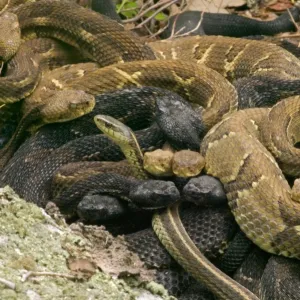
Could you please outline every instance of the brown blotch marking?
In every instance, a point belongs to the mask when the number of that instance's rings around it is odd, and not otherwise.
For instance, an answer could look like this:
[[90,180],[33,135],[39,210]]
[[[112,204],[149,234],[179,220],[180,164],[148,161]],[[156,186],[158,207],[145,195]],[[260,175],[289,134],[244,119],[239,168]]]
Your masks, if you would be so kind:
[[[226,193],[226,194],[230,194],[230,197],[235,200],[231,201],[231,205],[233,210],[237,209],[238,192],[247,189],[247,190],[251,190],[253,188],[251,184],[254,182],[258,182],[261,177],[261,175],[256,175],[256,177],[253,173],[250,179],[249,176],[249,172],[247,175],[247,173],[251,166],[251,159],[254,154],[253,152],[248,154],[248,156],[241,161],[242,165],[241,164],[238,173],[235,178],[235,179],[228,183],[224,184],[224,187],[227,192]],[[242,179],[243,175],[244,175],[245,180]],[[250,180],[252,182],[249,184]]]
[[[282,253],[283,251],[279,249],[284,249],[284,253],[290,257],[295,257],[299,259],[300,257],[299,255],[291,255],[296,253],[293,253],[293,249],[298,248],[300,243],[299,236],[299,231],[293,225],[292,227],[288,227],[283,231],[277,234],[274,238],[271,244],[273,247],[273,253],[278,254]],[[289,247],[286,246],[289,245]]]
[[207,48],[205,47],[201,47],[201,44],[199,43],[196,44],[198,45],[194,47],[194,51],[193,52],[195,59],[200,60],[202,59],[205,54],[207,50]]
[[53,7],[50,5],[42,5],[44,6],[39,6],[39,9],[37,10],[33,9],[32,11],[28,11],[28,16],[27,14],[26,18],[39,18],[44,17],[48,19],[50,15],[52,15],[55,10],[55,7]]
[[[286,201],[280,196],[278,196],[277,201],[278,201],[278,205],[281,217],[284,223],[289,227],[291,227],[296,226],[300,224],[299,220],[299,216],[293,216],[292,217],[291,212],[288,212],[286,206]],[[290,207],[289,208],[290,210]]]
[[229,47],[227,52],[225,54],[224,63],[225,61],[224,68],[224,69],[228,77],[232,79],[235,77],[234,70],[234,65],[232,68],[232,66],[228,69],[227,65],[229,65],[237,63],[240,58],[241,57],[242,57],[244,52],[248,46],[249,44],[247,43],[238,47],[238,45],[235,45],[235,47]]

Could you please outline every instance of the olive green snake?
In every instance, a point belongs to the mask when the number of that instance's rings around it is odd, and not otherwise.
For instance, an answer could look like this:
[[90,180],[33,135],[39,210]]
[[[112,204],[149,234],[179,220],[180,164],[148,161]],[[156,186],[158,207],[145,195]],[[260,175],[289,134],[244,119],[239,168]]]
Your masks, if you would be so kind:
[[[74,6],[74,10],[66,11],[70,6],[64,1],[40,1],[41,4],[28,4],[12,11],[19,17],[20,27],[14,25],[15,32],[22,30],[24,36],[49,36],[57,38],[83,50],[85,56],[96,62],[91,72],[77,66],[73,70],[76,76],[72,76],[72,66],[68,66],[70,73],[63,73],[65,66],[57,70],[58,77],[49,77],[56,89],[81,89],[92,94],[102,93],[108,90],[109,82],[99,82],[99,78],[116,78],[109,90],[130,86],[138,86],[150,83],[149,74],[158,74],[160,86],[174,87],[180,93],[190,96],[190,100],[199,98],[205,107],[203,118],[208,129],[224,118],[226,120],[237,107],[237,96],[232,86],[215,72],[194,63],[185,65],[182,61],[170,61],[175,58],[180,59],[180,50],[176,50],[177,40],[172,45],[169,54],[165,51],[163,42],[156,49],[156,56],[171,59],[164,61],[151,61],[154,57],[149,48],[114,23]],[[299,60],[271,45],[265,52],[262,48],[267,44],[250,41],[207,37],[200,40],[189,38],[180,43],[193,46],[188,59],[193,59],[214,69],[231,80],[248,75],[260,75],[292,80],[300,80]],[[271,213],[270,221],[280,223],[280,229],[288,229],[282,237],[278,236],[274,247],[272,238],[266,239],[266,246],[259,238],[261,231],[257,230],[255,236],[250,236],[266,250],[289,256],[299,256],[296,250],[286,250],[290,241],[286,241],[286,237],[295,234],[293,226],[287,228],[286,223],[297,224],[296,212],[289,221],[290,213],[275,200],[267,204],[275,206],[276,220]],[[210,160],[210,165],[206,165],[207,172],[221,178],[227,184],[228,175],[221,172],[219,166],[223,159],[222,152],[225,147],[220,144],[236,139],[231,128],[224,130],[221,137],[213,132],[222,125],[218,124],[210,132],[204,143],[203,151]],[[195,260],[195,254],[192,255],[192,246],[179,222],[176,207],[171,207],[166,215],[156,215],[153,220],[154,228],[161,222],[160,229],[165,242],[169,236],[172,249],[180,252],[179,240],[185,241],[183,247],[189,246],[190,259]],[[235,284],[228,279],[221,279],[221,283],[230,283],[214,293],[225,299],[254,299],[241,287],[234,288]],[[16,86],[24,88],[25,80],[9,85],[0,85],[0,89],[7,102],[18,101],[21,97],[16,95]],[[253,155],[242,151],[231,157],[232,168],[236,173]],[[250,197],[248,190],[241,190],[234,183],[229,187],[237,190],[227,192],[234,198],[232,209],[239,209],[239,205],[235,206],[236,194],[239,200]],[[276,185],[284,187],[280,191],[280,200],[288,198],[289,191],[281,176],[276,169],[274,174]],[[51,31],[45,25],[64,18],[72,20],[66,26],[66,32],[56,28]],[[246,179],[251,179],[250,184],[254,190],[259,188],[266,178],[256,175],[255,170]],[[198,252],[196,252],[197,262],[205,263],[206,269],[215,275],[214,282],[218,284],[221,274],[213,269]],[[243,207],[241,213],[235,213],[242,228],[246,231],[255,225],[245,223]],[[34,81],[28,84],[29,88],[22,96],[30,94],[37,83]],[[268,143],[279,158],[281,150],[272,142]],[[258,135],[255,130],[257,117],[253,116],[251,134]],[[97,64],[104,66],[120,62],[124,64],[99,69]],[[109,33],[103,33],[99,27],[99,20]],[[0,58],[8,59],[13,54],[6,52]],[[297,140],[297,135],[290,133],[289,140]],[[14,15],[9,14],[5,15],[15,24]],[[274,162],[267,154],[263,152],[262,157]],[[172,235],[170,225],[180,237]],[[75,35],[70,35],[72,28],[76,28]],[[125,62],[132,60],[146,60],[142,62]],[[272,67],[270,63],[275,60],[278,64]],[[197,79],[199,74],[203,77],[203,81]],[[140,154],[132,161],[139,161]],[[83,14],[83,22],[77,21]],[[28,101],[30,108],[36,106]],[[189,269],[196,277],[200,275]],[[194,264],[191,260],[182,263]],[[291,128],[297,128],[292,121]],[[233,146],[229,144],[229,153]],[[264,139],[269,140],[266,133]],[[18,48],[16,43],[12,48]],[[98,33],[102,39],[100,43]],[[217,64],[220,60],[224,64]],[[267,172],[275,169],[271,167]],[[14,95],[9,95],[12,90]],[[296,203],[292,208],[297,208]]]

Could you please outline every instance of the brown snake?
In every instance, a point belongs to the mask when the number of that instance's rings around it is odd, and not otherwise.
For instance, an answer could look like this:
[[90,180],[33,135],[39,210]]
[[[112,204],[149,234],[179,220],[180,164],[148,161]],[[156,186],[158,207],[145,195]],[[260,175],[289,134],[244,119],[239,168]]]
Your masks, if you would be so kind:
[[[229,204],[237,222],[249,238],[266,251],[277,254],[300,259],[300,241],[299,237],[300,213],[299,203],[291,199],[291,190],[281,171],[271,153],[276,157],[280,157],[280,165],[285,164],[285,174],[290,169],[293,175],[293,167],[286,168],[288,164],[293,166],[292,156],[297,157],[299,150],[293,147],[298,140],[298,136],[293,135],[298,131],[299,123],[300,96],[285,99],[270,109],[251,109],[237,112],[212,128],[203,141],[201,151],[206,159],[206,172],[221,179],[227,194]],[[283,153],[287,154],[287,151],[281,153],[281,146],[286,143],[292,151],[287,155],[279,156]],[[273,127],[273,131],[268,131],[269,127]],[[272,124],[277,121],[276,127]],[[263,145],[267,145],[268,151]]]
[[[300,79],[300,61],[277,46],[256,41],[219,37],[189,38],[151,45],[157,56],[168,60],[162,61],[152,61],[154,57],[150,49],[141,43],[137,37],[123,30],[122,26],[95,13],[87,11],[66,1],[42,0],[36,3],[29,3],[10,10],[18,16],[23,37],[53,37],[80,49],[85,57],[95,62],[81,65],[71,65],[59,68],[46,74],[31,96],[25,100],[24,111],[27,112],[43,102],[43,94],[53,90],[70,89],[81,90],[94,95],[119,88],[147,85],[155,85],[171,89],[186,97],[190,101],[204,106],[202,117],[207,131],[213,126],[204,140],[201,151],[206,157],[206,172],[220,178],[224,184],[231,208],[241,228],[249,238],[266,251],[287,256],[300,258],[298,219],[298,204],[290,201],[289,188],[274,160],[263,146],[259,143],[260,134],[257,130],[265,119],[268,109],[234,113],[237,107],[237,95],[233,87],[223,76],[231,80],[252,75],[260,75],[285,79]],[[299,102],[298,97],[294,100],[282,102],[275,107],[287,112],[291,120],[283,119],[283,123],[289,125],[287,139],[297,141],[298,137],[295,133],[297,126],[294,122],[298,118],[294,102]],[[29,90],[16,96],[9,93],[16,93],[17,87],[23,88],[20,83],[13,87],[0,83],[0,90],[5,96],[1,102],[12,102],[30,94],[38,83],[33,79]],[[274,143],[269,141],[269,149],[281,159],[280,151]],[[218,294],[225,299],[231,299],[238,296],[229,290],[225,295]],[[251,294],[248,298],[242,292],[239,299],[255,299]],[[194,59],[198,64],[184,62],[183,59]],[[268,141],[270,135],[263,131],[263,140]],[[6,52],[0,57],[9,58],[12,54]],[[224,153],[228,153],[228,159],[224,161]],[[257,205],[257,199],[261,199],[262,205]],[[263,170],[258,168],[257,164],[264,166]],[[241,126],[241,116],[245,117]],[[8,36],[0,36],[5,40]],[[279,165],[286,166],[281,161]],[[100,70],[99,65],[105,67]],[[40,76],[38,71],[36,77]],[[238,128],[232,129],[234,125]]]

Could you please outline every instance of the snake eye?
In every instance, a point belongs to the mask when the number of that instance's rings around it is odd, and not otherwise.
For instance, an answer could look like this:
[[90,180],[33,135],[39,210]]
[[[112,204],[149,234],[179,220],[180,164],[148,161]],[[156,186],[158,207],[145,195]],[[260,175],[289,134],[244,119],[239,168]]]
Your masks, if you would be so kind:
[[105,127],[109,129],[113,127],[114,126],[110,123],[105,123]]

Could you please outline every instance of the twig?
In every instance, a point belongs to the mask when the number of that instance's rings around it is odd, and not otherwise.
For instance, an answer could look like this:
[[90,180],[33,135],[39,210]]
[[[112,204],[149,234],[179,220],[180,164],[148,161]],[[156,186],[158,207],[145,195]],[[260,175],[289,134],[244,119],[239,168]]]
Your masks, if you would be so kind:
[[0,76],[4,65],[4,62],[1,62],[0,65]]
[[200,27],[203,20],[204,10],[203,12],[202,10],[200,19],[196,27],[188,32],[185,33],[180,35],[180,36],[184,36],[189,35],[189,34],[194,32],[198,30]]
[[136,28],[140,28],[151,20],[159,13],[165,9],[173,4],[174,4],[180,0],[172,0],[172,1],[168,3],[161,7],[157,10],[149,17],[135,27]]
[[132,7],[133,8],[122,9],[120,12],[120,13],[132,11],[136,10],[136,8]]
[[29,271],[22,277],[22,281],[25,282],[29,277],[36,276],[44,276],[59,277],[73,279],[77,279],[79,278],[73,275],[60,273],[50,272],[37,272]]
[[146,9],[140,12],[134,17],[130,19],[124,20],[123,19],[123,23],[129,23],[137,21],[140,19],[146,14],[152,10],[157,8],[165,4],[165,3],[169,3],[171,1],[169,0],[163,0],[165,1],[160,1]]
[[[277,36],[279,39],[282,38],[298,38],[300,37],[300,33],[300,31],[299,31],[296,32],[296,33],[285,33],[282,34]],[[299,33],[298,33],[297,32],[298,32],[299,32]]]
[[[149,27],[148,27],[146,23],[144,27],[145,27],[145,28],[148,32],[150,36],[153,34],[153,33]],[[151,26],[150,25],[150,27],[151,27]]]
[[127,0],[123,0],[118,10],[117,9],[117,13],[121,13],[120,12],[124,6],[127,2]]
[[0,283],[5,285],[7,287],[13,290],[15,290],[16,286],[15,283],[12,282],[2,278],[0,278]]
[[172,39],[171,38],[182,36],[181,35],[180,33],[187,27],[184,26],[182,27],[177,31],[173,34],[175,35],[169,37],[168,39]]
[[291,19],[298,33],[300,30],[299,25],[296,23],[294,18],[290,11],[290,9],[287,9]]
[[218,6],[217,12],[218,14],[223,3],[223,0],[221,0],[220,4]]
[[[178,13],[175,17],[174,21],[172,25],[172,29],[171,34],[170,36],[174,36],[175,32],[175,28],[177,20],[179,16],[179,15]],[[169,25],[169,21],[168,19],[168,23]],[[184,27],[185,29],[185,26]]]
[[211,7],[210,9],[209,5],[210,7],[210,2],[206,1],[202,1],[204,0],[201,1],[204,7],[204,10],[202,11],[210,12]]
[[203,12],[202,10],[201,15],[199,22],[198,22],[196,27],[189,31],[185,33],[181,34],[179,33],[182,32],[185,28],[185,26],[181,27],[179,30],[174,33],[175,24],[177,20],[176,18],[173,24],[172,32],[169,38],[166,39],[171,39],[177,37],[175,38],[179,37],[186,36],[198,30],[200,27],[203,20],[204,10]]
[[153,38],[157,36],[165,30],[168,26],[168,23],[167,25],[157,31],[157,32],[150,35],[150,38]]
[[185,8],[183,7],[187,5],[187,4],[185,0],[183,0],[180,5],[180,9],[182,12]]

